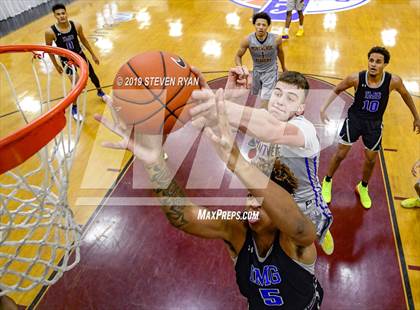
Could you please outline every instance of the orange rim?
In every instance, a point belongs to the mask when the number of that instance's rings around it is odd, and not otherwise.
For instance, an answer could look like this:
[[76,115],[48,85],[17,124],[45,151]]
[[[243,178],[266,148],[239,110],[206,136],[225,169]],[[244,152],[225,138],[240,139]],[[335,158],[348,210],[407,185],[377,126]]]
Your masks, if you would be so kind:
[[86,62],[80,55],[65,49],[56,47],[40,45],[8,45],[4,46],[0,46],[0,54],[7,53],[34,52],[40,51],[65,57],[73,61],[80,70],[80,76],[74,88],[56,105],[44,114],[38,117],[24,127],[0,139],[0,174],[14,168],[22,163],[37,152],[57,135],[64,127],[66,123],[65,110],[71,103],[75,101],[87,84],[88,72],[88,67]]

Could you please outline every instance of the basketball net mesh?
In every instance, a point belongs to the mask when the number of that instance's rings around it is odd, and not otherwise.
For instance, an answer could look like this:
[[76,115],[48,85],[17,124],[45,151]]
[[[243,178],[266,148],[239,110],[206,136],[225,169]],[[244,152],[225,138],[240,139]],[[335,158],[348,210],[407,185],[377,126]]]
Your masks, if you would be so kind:
[[[37,153],[22,164],[0,176],[0,296],[12,291],[27,291],[39,284],[46,285],[54,284],[64,273],[74,267],[80,260],[79,248],[82,230],[73,219],[73,214],[68,204],[67,193],[70,171],[83,123],[72,120],[71,105],[66,111],[67,120],[65,128],[52,140]],[[16,95],[16,91],[8,71],[4,65],[0,62],[0,70],[8,82],[12,96],[21,119],[27,124],[34,118],[49,110],[53,102],[50,97],[51,76],[51,70],[46,70],[46,89],[46,95],[42,91],[39,69],[51,67],[45,59],[44,55],[34,53],[32,60],[32,69],[37,87],[39,114],[35,115],[25,112]],[[86,99],[86,91],[77,99],[80,114],[85,115]],[[63,72],[62,77],[63,96],[67,95],[68,78]],[[74,73],[73,78],[71,88],[76,84]],[[70,65],[69,70],[75,71],[74,65]]]

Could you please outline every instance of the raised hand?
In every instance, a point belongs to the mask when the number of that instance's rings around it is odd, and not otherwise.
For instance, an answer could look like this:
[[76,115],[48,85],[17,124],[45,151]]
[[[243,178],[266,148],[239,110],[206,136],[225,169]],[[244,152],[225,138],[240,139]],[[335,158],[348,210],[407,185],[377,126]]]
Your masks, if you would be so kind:
[[252,80],[251,76],[247,67],[245,66],[237,66],[229,70],[227,82],[225,88],[225,99],[230,100],[240,99],[244,102],[237,102],[240,103],[245,103],[250,91]]
[[132,126],[130,127],[126,126],[118,117],[113,106],[111,97],[105,95],[104,100],[108,106],[111,112],[113,120],[112,121],[96,113],[94,117],[97,121],[103,124],[108,129],[122,138],[119,142],[113,142],[107,141],[102,143],[103,147],[114,149],[130,150],[137,158],[146,164],[152,164],[158,162],[162,157],[163,152],[162,147],[162,135],[148,135],[137,132]]
[[211,140],[216,151],[219,156],[224,162],[229,163],[232,159],[236,160],[231,156],[232,148],[237,149],[229,122],[228,117],[226,111],[225,102],[222,90],[218,90],[215,97],[217,112],[217,117],[218,121],[216,126],[210,127],[205,127],[204,132],[207,137]]
[[194,90],[187,103],[195,105],[195,107],[191,108],[189,112],[192,117],[192,124],[197,128],[202,128],[205,126],[214,126],[217,122],[217,111],[215,99],[215,95],[206,82],[204,77],[200,71],[197,68],[193,67],[191,69],[195,75],[199,78],[199,82],[200,90]]
[[330,121],[327,115],[326,111],[321,110],[320,113],[320,118],[322,122],[323,123],[325,124],[329,122]]

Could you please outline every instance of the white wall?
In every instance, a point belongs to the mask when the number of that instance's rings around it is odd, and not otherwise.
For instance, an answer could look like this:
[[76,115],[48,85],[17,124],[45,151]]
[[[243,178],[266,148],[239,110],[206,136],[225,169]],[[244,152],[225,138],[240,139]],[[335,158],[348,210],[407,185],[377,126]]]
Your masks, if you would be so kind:
[[41,4],[50,1],[48,0],[0,0],[0,20],[4,20],[10,17],[13,17],[23,12],[28,10]]

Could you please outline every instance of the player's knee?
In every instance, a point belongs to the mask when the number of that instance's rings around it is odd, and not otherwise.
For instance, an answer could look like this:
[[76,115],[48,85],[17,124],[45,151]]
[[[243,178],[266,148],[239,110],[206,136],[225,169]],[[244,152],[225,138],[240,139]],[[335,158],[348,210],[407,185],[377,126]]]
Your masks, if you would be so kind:
[[370,165],[374,165],[376,161],[376,156],[374,157],[367,157],[365,158],[365,162]]
[[292,15],[292,11],[287,11],[287,17],[290,17]]
[[337,155],[335,156],[337,161],[341,161],[340,162],[346,158],[347,154],[347,152],[345,151],[339,151],[335,154]]

